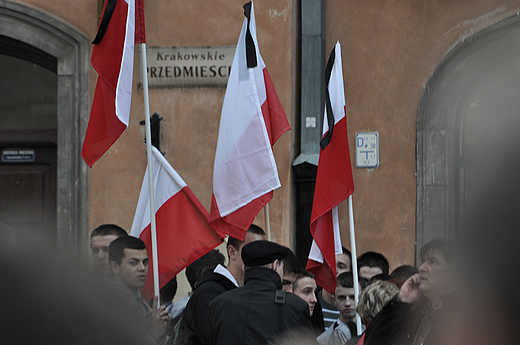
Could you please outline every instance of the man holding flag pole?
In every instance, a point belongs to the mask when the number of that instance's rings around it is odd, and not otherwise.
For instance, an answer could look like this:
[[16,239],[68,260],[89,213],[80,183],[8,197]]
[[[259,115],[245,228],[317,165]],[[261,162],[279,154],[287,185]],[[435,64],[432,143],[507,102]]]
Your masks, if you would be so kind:
[[[354,188],[347,133],[346,112],[340,43],[337,42],[329,57],[326,68],[326,97],[322,139],[320,143],[320,154],[311,217],[310,231],[313,237],[313,241],[309,255],[307,269],[315,274],[317,283],[327,291],[333,294],[336,286],[336,262],[335,256],[342,253],[342,249],[337,206],[344,200],[348,198],[350,233],[351,237],[352,269],[354,276],[354,286],[357,302],[359,293],[355,240],[352,206],[352,195]],[[358,331],[362,329],[358,316],[357,321]]]
[[[143,80],[147,158],[147,170],[133,224],[131,234],[144,240],[152,256],[153,286],[151,279],[147,279],[147,284],[142,292],[145,300],[159,295],[159,289],[187,265],[218,245],[223,240],[208,225],[208,213],[178,175],[157,150],[152,150],[151,141],[144,16],[143,0],[107,0],[104,5],[103,12],[97,35],[93,42],[92,64],[99,75],[92,107],[91,115],[83,146],[82,155],[86,163],[91,167],[110,147],[128,126],[130,111],[135,44],[140,44]],[[161,226],[161,264],[159,265],[157,238],[156,213]],[[156,197],[157,187],[161,193]],[[177,251],[172,244],[177,244]]]

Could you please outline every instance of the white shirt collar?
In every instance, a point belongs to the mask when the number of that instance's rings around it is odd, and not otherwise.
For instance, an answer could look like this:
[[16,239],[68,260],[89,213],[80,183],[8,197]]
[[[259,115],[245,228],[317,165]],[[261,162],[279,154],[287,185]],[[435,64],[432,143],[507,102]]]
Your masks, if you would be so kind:
[[216,273],[220,274],[224,276],[230,280],[232,282],[233,282],[236,287],[240,287],[239,286],[236,280],[230,272],[223,266],[219,264],[218,264],[214,270],[213,272]]

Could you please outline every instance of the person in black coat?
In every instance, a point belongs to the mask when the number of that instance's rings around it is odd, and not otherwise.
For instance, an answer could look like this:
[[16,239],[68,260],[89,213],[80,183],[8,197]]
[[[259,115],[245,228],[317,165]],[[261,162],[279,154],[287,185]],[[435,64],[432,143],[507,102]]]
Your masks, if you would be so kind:
[[196,284],[196,288],[185,309],[183,318],[181,321],[177,336],[174,341],[174,345],[208,345],[211,343],[210,334],[210,326],[207,313],[209,303],[216,297],[224,292],[243,285],[244,274],[241,253],[242,248],[249,242],[265,239],[265,232],[259,227],[255,225],[251,225],[247,232],[243,241],[237,239],[232,237],[228,237],[227,249],[229,261],[227,268],[219,265],[212,271],[208,271],[204,272]]
[[455,243],[448,240],[439,239],[427,243],[421,250],[421,256],[424,262],[419,268],[419,273],[408,279],[401,288],[399,293],[385,305],[368,326],[365,334],[364,345],[384,345],[388,344],[403,345],[436,344],[441,345],[445,343],[444,335],[455,321],[460,318],[462,296],[460,292],[460,249]]
[[209,319],[211,327],[211,337],[213,345],[243,344],[252,345],[262,345],[272,342],[281,335],[292,331],[308,333],[310,339],[313,339],[309,310],[307,303],[297,296],[282,290],[283,261],[291,250],[271,241],[256,241],[243,246],[242,257],[245,267],[245,283],[243,287],[224,293],[213,300],[209,306]]

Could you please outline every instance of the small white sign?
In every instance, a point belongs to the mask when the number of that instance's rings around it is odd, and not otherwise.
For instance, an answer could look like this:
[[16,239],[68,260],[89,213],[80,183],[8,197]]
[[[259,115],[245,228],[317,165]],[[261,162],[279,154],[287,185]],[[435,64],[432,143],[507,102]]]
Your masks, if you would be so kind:
[[33,162],[35,162],[35,150],[32,148],[2,148],[2,155],[1,162],[8,163]]
[[306,128],[315,128],[316,126],[316,117],[306,117]]
[[365,133],[356,133],[356,167],[361,168],[371,168],[379,166],[379,149],[378,132],[369,132]]

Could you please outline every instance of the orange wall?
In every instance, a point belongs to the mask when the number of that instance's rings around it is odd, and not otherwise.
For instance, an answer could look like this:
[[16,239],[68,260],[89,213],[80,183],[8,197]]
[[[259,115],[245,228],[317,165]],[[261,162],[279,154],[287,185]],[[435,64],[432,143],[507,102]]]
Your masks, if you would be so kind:
[[[358,255],[367,250],[380,251],[388,257],[392,268],[405,263],[414,263],[414,253],[416,206],[416,120],[419,103],[424,86],[444,56],[457,44],[470,35],[516,13],[520,8],[518,2],[510,0],[478,1],[465,0],[401,1],[393,0],[381,1],[328,0],[326,4],[326,55],[338,39],[342,43],[343,63],[351,157],[355,158],[354,141],[356,132],[378,131],[380,138],[380,167],[371,170],[354,168],[355,192],[353,196]],[[162,123],[162,148],[167,158],[208,210],[210,205],[213,163],[224,88],[197,87],[197,88],[150,89],[150,111],[159,113],[164,119]],[[113,147],[89,171],[89,230],[107,221],[130,229],[146,163],[141,121],[144,117],[142,91],[134,87],[130,125]],[[235,45],[243,22],[243,0],[212,1],[145,0],[147,43],[152,46],[206,46]],[[256,0],[255,5],[259,46],[282,104],[293,128],[299,123],[298,104],[298,16],[299,0]],[[298,153],[296,149],[299,139],[294,129],[281,137],[274,148],[282,187],[275,191],[270,207],[273,239],[288,246],[291,242],[292,212],[291,161]],[[22,0],[28,4],[37,7],[76,28],[90,38],[94,38],[97,27],[97,0]],[[339,206],[344,245],[349,245],[347,204]],[[90,83],[90,104],[93,96],[97,74],[91,68]],[[262,210],[254,222],[264,227],[264,216]]]
[[[519,8],[518,2],[510,1],[353,1],[326,1],[326,50],[328,54],[338,39],[342,45],[343,65],[351,156],[355,157],[355,132],[379,131],[380,166],[372,170],[354,168],[355,191],[353,201],[357,248],[358,255],[369,250],[379,251],[388,257],[392,269],[402,264],[414,262],[415,223],[416,219],[416,121],[419,104],[424,86],[444,56],[464,38],[516,13]],[[345,203],[340,206],[343,243],[349,243],[347,207]]]

